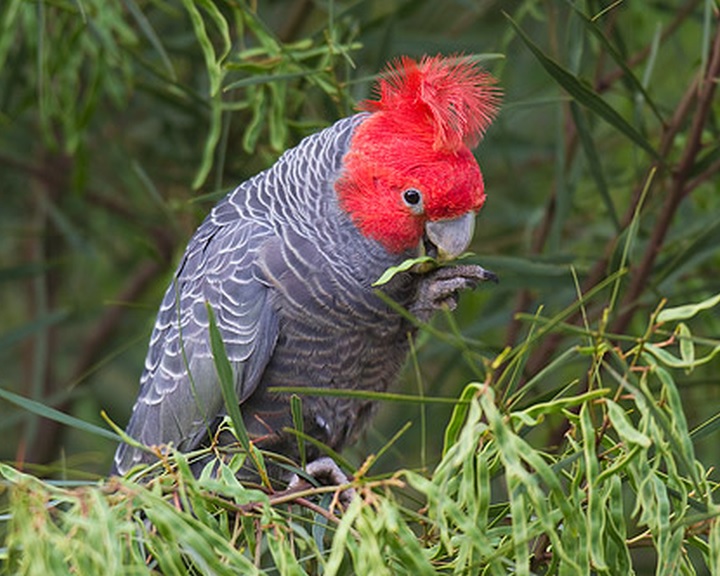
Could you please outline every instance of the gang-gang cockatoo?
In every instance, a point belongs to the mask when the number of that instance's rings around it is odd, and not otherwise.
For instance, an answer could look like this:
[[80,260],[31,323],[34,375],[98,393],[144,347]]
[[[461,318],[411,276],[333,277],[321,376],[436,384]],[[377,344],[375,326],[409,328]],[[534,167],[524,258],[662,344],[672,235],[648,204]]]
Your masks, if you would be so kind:
[[[231,364],[242,417],[250,437],[257,447],[297,458],[298,440],[285,429],[294,427],[289,395],[268,390],[280,386],[383,391],[396,379],[409,350],[408,334],[415,326],[379,296],[373,285],[388,268],[425,253],[444,263],[465,252],[471,240],[476,215],[486,199],[481,171],[471,151],[496,115],[499,95],[494,79],[467,58],[437,57],[396,60],[379,82],[378,98],[361,103],[361,112],[308,137],[282,155],[272,167],[245,182],[218,203],[192,237],[162,303],[152,334],[138,397],[126,433],[145,446],[171,445],[184,453],[212,443],[219,423],[227,414],[210,345],[207,305],[211,306]],[[397,274],[379,290],[424,321],[441,307],[455,308],[458,292],[495,276],[476,265],[448,265],[428,270],[420,265]],[[375,403],[366,399],[307,395],[302,397],[302,431],[336,451],[354,440],[373,414]],[[115,456],[113,474],[124,474],[137,464],[157,460],[153,453],[121,443]],[[318,459],[322,453],[308,443],[307,459]]]

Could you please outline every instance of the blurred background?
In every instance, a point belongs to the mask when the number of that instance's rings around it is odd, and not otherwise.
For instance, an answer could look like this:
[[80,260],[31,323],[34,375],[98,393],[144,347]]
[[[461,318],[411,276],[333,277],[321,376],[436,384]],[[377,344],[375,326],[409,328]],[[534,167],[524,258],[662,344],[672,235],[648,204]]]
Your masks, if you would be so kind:
[[[622,2],[359,0],[352,1],[128,0],[37,1],[5,0],[0,7],[0,393],[0,459],[40,475],[85,478],[106,474],[115,446],[109,439],[41,416],[43,405],[105,428],[102,412],[123,428],[135,398],[149,335],[159,302],[188,239],[214,202],[307,135],[352,112],[357,101],[370,95],[374,76],[397,55],[471,54],[498,78],[505,95],[501,113],[476,151],[486,182],[488,200],[479,217],[474,245],[476,260],[499,275],[502,282],[464,295],[456,315],[435,319],[439,335],[421,334],[397,392],[455,398],[469,381],[494,378],[492,362],[505,349],[524,345],[534,317],[559,319],[558,329],[530,346],[513,385],[519,387],[577,342],[577,325],[616,334],[621,349],[646,332],[651,314],[664,298],[671,306],[702,301],[720,292],[720,189],[719,104],[711,80],[717,77],[718,39],[717,4],[711,0]],[[377,470],[430,466],[438,460],[451,405],[384,403],[371,429],[347,455],[356,463],[412,423],[379,462]],[[691,429],[697,429],[697,455],[708,465],[718,463],[718,434],[720,318],[715,307],[688,322],[702,366],[676,374]],[[528,393],[526,403],[570,386],[584,387],[589,367],[570,361]],[[550,430],[542,441],[549,449],[562,439],[563,430]],[[581,309],[567,310],[579,297],[597,286]],[[462,334],[460,346],[441,335]],[[39,403],[20,407],[17,396]]]

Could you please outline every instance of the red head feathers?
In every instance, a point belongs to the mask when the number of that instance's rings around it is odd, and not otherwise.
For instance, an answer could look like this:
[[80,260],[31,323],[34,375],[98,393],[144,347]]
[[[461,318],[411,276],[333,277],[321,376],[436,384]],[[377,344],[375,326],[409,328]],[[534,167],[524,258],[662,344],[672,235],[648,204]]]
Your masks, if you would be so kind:
[[376,101],[368,100],[361,103],[360,108],[369,111],[394,111],[401,114],[426,114],[435,132],[435,149],[458,150],[463,144],[472,148],[476,145],[496,114],[499,100],[499,92],[495,86],[495,78],[477,69],[471,60],[460,58],[426,57],[418,63],[407,57],[401,57],[395,64],[390,66],[386,75],[379,83],[380,100]]
[[[344,161],[345,169],[336,185],[341,204],[362,232],[380,242],[391,252],[409,251],[420,244],[426,222],[451,219],[480,209],[485,199],[482,174],[469,148],[476,145],[496,114],[500,95],[493,77],[481,70],[469,58],[446,58],[438,56],[422,58],[419,63],[407,57],[400,58],[379,83],[379,100],[362,102],[361,108],[372,113],[356,130]],[[418,191],[421,201],[410,203],[405,193],[409,190]]]

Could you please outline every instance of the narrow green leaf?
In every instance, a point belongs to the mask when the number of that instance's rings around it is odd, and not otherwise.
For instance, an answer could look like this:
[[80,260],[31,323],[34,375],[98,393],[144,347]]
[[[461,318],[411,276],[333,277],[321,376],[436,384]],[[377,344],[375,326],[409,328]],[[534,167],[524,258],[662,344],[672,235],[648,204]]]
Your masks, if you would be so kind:
[[549,74],[576,100],[584,106],[593,111],[643,149],[655,159],[661,161],[663,160],[649,142],[614,109],[608,104],[584,82],[565,69],[552,59],[546,56],[542,51],[513,20],[508,14],[505,15],[522,40]]
[[[293,428],[285,427],[282,432],[301,437],[305,444],[315,446],[321,453],[330,457],[341,469],[348,470],[354,470],[352,463],[341,455],[320,441],[305,433],[302,433]],[[305,471],[298,471],[295,467],[285,466],[279,461],[278,465],[287,469],[293,468],[293,473],[299,473]]]
[[716,357],[720,352],[720,345],[714,347],[709,353],[704,356],[694,359],[692,363],[689,363],[684,360],[673,355],[663,348],[647,342],[644,347],[645,351],[650,354],[663,364],[671,368],[688,369],[694,368],[708,363]]
[[[677,426],[670,421],[675,415],[670,415],[667,410],[662,408],[654,398],[649,388],[647,374],[643,374],[640,380],[638,389],[625,382],[624,386],[633,392],[636,404],[645,418],[651,419],[657,426],[647,428],[653,437],[654,443],[663,448],[669,442],[675,462],[679,464],[696,493],[702,493],[698,472],[694,459],[694,454],[692,450],[686,451],[686,442],[690,442],[689,438],[680,438],[677,432]],[[667,379],[663,379],[662,372],[655,370],[666,389],[664,393],[676,395],[675,384],[667,374]],[[653,366],[653,359],[643,352],[643,357],[649,365]],[[683,418],[682,428],[687,428]]]
[[720,304],[720,293],[714,296],[695,304],[689,304],[662,310],[657,317],[657,322],[666,322],[680,320],[685,320],[694,317],[700,312],[711,308],[719,304]]
[[[221,86],[222,71],[218,63],[213,44],[208,34],[203,17],[200,11],[193,0],[181,0],[190,18],[196,38],[199,44],[204,58],[209,80],[209,92],[212,97],[219,93]],[[207,8],[206,2],[201,3]]]
[[[670,372],[662,367],[656,366],[654,372],[662,386],[662,390],[666,399],[669,416],[668,420],[671,426],[670,433],[672,441],[678,452],[678,456],[687,461],[688,472],[691,476],[695,476],[695,467],[692,465],[695,460],[695,453],[680,395],[676,384]],[[699,483],[700,479],[696,476],[695,481]]]
[[708,562],[709,574],[720,574],[720,521],[716,520],[710,525],[709,529],[708,542],[710,550],[708,556],[709,561]]
[[603,497],[606,510],[606,528],[603,539],[608,552],[605,557],[611,562],[612,574],[632,574],[631,568],[632,560],[627,543],[626,514],[624,508],[624,499],[621,476],[620,474],[612,474],[604,484],[605,493]]
[[282,151],[285,147],[288,135],[288,129],[285,117],[286,85],[278,83],[271,83],[269,87],[271,98],[270,112],[268,118],[268,124],[270,144],[273,149],[277,151]]
[[564,410],[580,404],[585,404],[604,397],[612,391],[608,388],[603,388],[590,391],[580,395],[563,398],[557,398],[551,401],[534,404],[524,411],[531,419],[536,420],[542,416],[560,412]]
[[608,399],[606,403],[609,418],[613,426],[624,443],[635,444],[647,449],[651,446],[652,442],[650,438],[638,430],[632,423],[624,410],[612,400]]
[[[578,558],[568,553],[568,545],[574,544],[568,534],[572,533],[579,516],[575,513],[564,492],[560,481],[552,469],[534,449],[514,433],[495,405],[493,389],[488,387],[483,389],[478,399],[498,447],[498,453],[504,464],[510,498],[511,513],[522,508],[527,504],[532,505],[532,512],[540,526],[535,528],[532,534],[525,519],[529,515],[527,510],[522,511],[525,518],[520,519],[520,524],[516,527],[517,516],[513,513],[513,538],[519,562],[516,566],[518,570],[525,571],[525,545],[529,539],[538,536],[534,532],[541,529],[551,542],[555,553],[576,573],[584,573],[580,565],[586,562],[586,555]],[[566,525],[565,538],[561,540],[555,526],[561,517]],[[553,497],[549,499],[541,488],[539,478],[549,488]],[[513,495],[516,491],[518,496],[513,503]],[[529,473],[528,468],[536,473]]]
[[[218,69],[232,49],[233,40],[231,36],[229,24],[221,11],[215,3],[210,0],[196,0],[208,14],[220,33],[222,41],[222,48],[216,59],[218,64]],[[220,90],[220,84],[219,80],[215,90]]]
[[378,461],[384,454],[388,452],[405,433],[408,430],[412,427],[412,421],[407,421],[398,431],[394,433],[392,437],[387,441],[384,444],[377,453],[374,458],[373,463]]
[[16,25],[15,21],[18,15],[20,6],[23,4],[23,0],[7,0],[1,10],[0,17],[0,70],[5,69],[4,65],[7,54],[16,38],[16,33],[20,33],[20,29]]
[[505,403],[508,409],[512,409],[536,386],[548,381],[547,378],[557,370],[577,358],[577,347],[573,345],[561,353],[528,380],[527,380],[523,386],[508,399]]
[[302,568],[295,555],[295,551],[286,534],[281,530],[268,530],[266,542],[277,568],[277,572],[282,575],[293,576],[304,576],[306,573]]
[[171,61],[161,41],[150,22],[134,0],[123,0],[123,2],[130,13],[137,23],[140,29],[158,54],[167,72],[169,77],[173,82],[177,82],[177,77]]
[[571,3],[580,19],[589,31],[593,33],[613,60],[622,70],[624,74],[624,78],[628,81],[632,88],[642,95],[643,99],[647,103],[661,125],[665,122],[659,110],[643,85],[637,78],[633,72],[627,64],[627,58],[617,50],[605,35],[602,28],[594,21],[581,12],[577,5]]
[[212,307],[206,301],[206,307],[209,323],[209,333],[212,353],[226,410],[233,424],[236,436],[244,449],[250,456],[264,484],[269,486],[270,484],[261,453],[250,441],[240,409],[240,403],[235,385],[236,379],[242,379],[242,366],[235,367],[240,372],[235,375],[226,353],[225,347],[218,327]]
[[[209,335],[213,357],[226,409],[236,430],[239,439],[244,448],[249,451],[250,442],[239,407],[240,403],[235,386],[236,379],[242,380],[242,373],[235,375],[226,353],[224,343],[220,334],[212,307],[206,301],[206,307],[209,323]],[[242,371],[242,366],[238,366],[238,370]]]
[[346,389],[345,390],[317,387],[291,386],[270,386],[267,391],[274,393],[293,393],[303,396],[325,396],[343,398],[356,398],[366,400],[416,403],[441,404],[450,404],[452,405],[466,403],[469,401],[452,397],[424,396],[420,397],[414,394],[406,394]]
[[695,356],[695,347],[692,338],[691,332],[688,326],[683,321],[677,325],[677,333],[679,341],[680,355],[683,361],[691,367],[686,370],[691,371],[694,366]]
[[77,418],[33,400],[24,397],[13,393],[0,387],[0,397],[13,404],[37,415],[83,431],[92,434],[112,440],[114,442],[118,442],[122,439],[118,435],[106,429]]
[[222,107],[221,86],[224,72],[220,63],[229,51],[231,44],[227,23],[217,7],[206,0],[202,0],[200,3],[220,30],[223,41],[223,48],[220,56],[216,55],[213,43],[209,37],[202,15],[196,6],[194,0],[183,0],[184,5],[190,17],[197,40],[201,48],[204,57],[209,80],[210,128],[206,138],[200,167],[193,183],[193,188],[198,189],[205,181],[211,169],[216,146],[220,138],[222,127]]
[[297,72],[282,73],[261,75],[255,75],[232,82],[228,84],[223,88],[223,93],[234,89],[263,84],[268,84],[278,82],[283,82],[296,79],[305,78],[322,73],[318,70],[304,70]]
[[604,571],[608,569],[605,558],[604,537],[606,521],[601,488],[598,482],[600,467],[596,452],[596,439],[595,430],[590,415],[588,404],[584,403],[580,411],[580,425],[583,441],[583,450],[587,483],[587,509],[585,523],[587,541],[593,566],[597,570]]
[[442,455],[446,455],[451,446],[456,443],[460,433],[466,422],[471,400],[478,394],[482,392],[482,385],[475,383],[469,383],[463,390],[459,398],[459,402],[454,408],[448,424],[445,429]]
[[222,118],[223,110],[220,96],[212,97],[210,115],[210,125],[208,134],[205,140],[200,166],[192,184],[193,189],[199,189],[203,184],[207,178],[209,173],[212,168],[216,146],[220,139],[222,131]]
[[414,266],[435,263],[435,259],[426,255],[407,259],[398,265],[389,267],[372,285],[374,287],[380,286],[388,283],[392,278],[398,274],[412,269]]
[[302,406],[302,399],[296,394],[292,394],[290,400],[290,405],[294,427],[299,433],[296,437],[298,446],[298,450],[300,458],[300,465],[304,468],[306,465],[306,456],[305,443],[303,438],[304,432],[304,420]]
[[714,415],[695,427],[690,434],[692,439],[696,441],[706,436],[714,433],[720,430],[720,411]]
[[[626,267],[630,254],[630,250],[638,235],[641,211],[648,194],[656,173],[656,167],[652,167],[644,183],[640,197],[635,207],[631,221],[628,227],[625,241],[622,250],[621,261],[619,267],[622,271]],[[620,284],[620,275],[614,283],[609,303],[606,308],[609,311],[614,309],[619,296]]]
[[620,232],[621,228],[620,222],[614,205],[607,186],[602,167],[594,142],[589,125],[583,113],[575,102],[570,102],[570,110],[572,115],[577,129],[583,151],[587,160],[590,172],[617,232]]
[[266,114],[267,106],[264,87],[259,86],[249,96],[252,109],[252,115],[250,120],[245,128],[243,135],[243,150],[249,154],[254,152],[262,129]]

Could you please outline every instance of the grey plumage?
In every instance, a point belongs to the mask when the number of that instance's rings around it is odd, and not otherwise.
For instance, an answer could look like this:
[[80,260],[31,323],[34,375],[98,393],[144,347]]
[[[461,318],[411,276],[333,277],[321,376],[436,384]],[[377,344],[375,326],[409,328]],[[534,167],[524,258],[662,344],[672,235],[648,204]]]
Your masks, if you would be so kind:
[[[284,452],[291,451],[296,441],[287,442],[279,430],[292,425],[287,396],[272,396],[265,391],[268,386],[297,385],[384,390],[394,380],[406,354],[408,324],[377,297],[371,285],[387,267],[408,258],[409,254],[389,254],[374,241],[364,237],[340,208],[333,187],[353,130],[366,116],[360,113],[306,139],[297,147],[285,153],[273,167],[242,184],[215,207],[192,238],[162,302],[150,342],[138,399],[127,428],[127,434],[146,445],[171,444],[185,452],[207,442],[224,408],[209,344],[206,300],[212,307],[234,371],[243,417],[252,436],[269,436],[264,445]],[[373,409],[366,401],[304,396],[305,430],[336,450],[354,437]],[[147,453],[122,443],[115,454],[113,473],[124,474],[136,464],[153,460]],[[394,299],[406,304],[415,289],[406,279],[398,278],[388,289]]]
[[[363,234],[341,206],[335,185],[343,170],[353,134],[371,115],[362,113],[340,121],[288,150],[273,167],[242,184],[213,209],[191,240],[163,300],[150,342],[138,397],[126,433],[146,446],[169,444],[184,452],[209,443],[225,410],[210,348],[206,302],[212,308],[232,366],[245,427],[260,447],[295,457],[296,439],[282,430],[293,426],[288,395],[270,393],[269,386],[302,386],[383,391],[395,380],[408,351],[409,321],[379,298],[372,285],[387,268],[418,254],[420,243],[398,254]],[[454,308],[458,291],[493,277],[480,267],[465,265],[426,273],[408,272],[399,274],[382,289],[391,299],[426,320],[439,306]],[[309,395],[302,398],[304,432],[337,451],[357,436],[374,410],[374,403],[365,400]],[[473,179],[459,182],[473,191],[465,212],[447,218],[444,207],[436,207],[443,215],[426,225],[425,241],[442,256],[456,257],[471,241],[474,212],[481,204],[483,189],[479,170],[474,163],[467,172]],[[122,443],[115,454],[113,473],[124,474],[138,463],[152,461],[153,455]],[[320,455],[312,446],[307,447],[309,460]],[[411,200],[418,201],[419,192],[411,188]],[[475,163],[468,151],[465,161]]]

